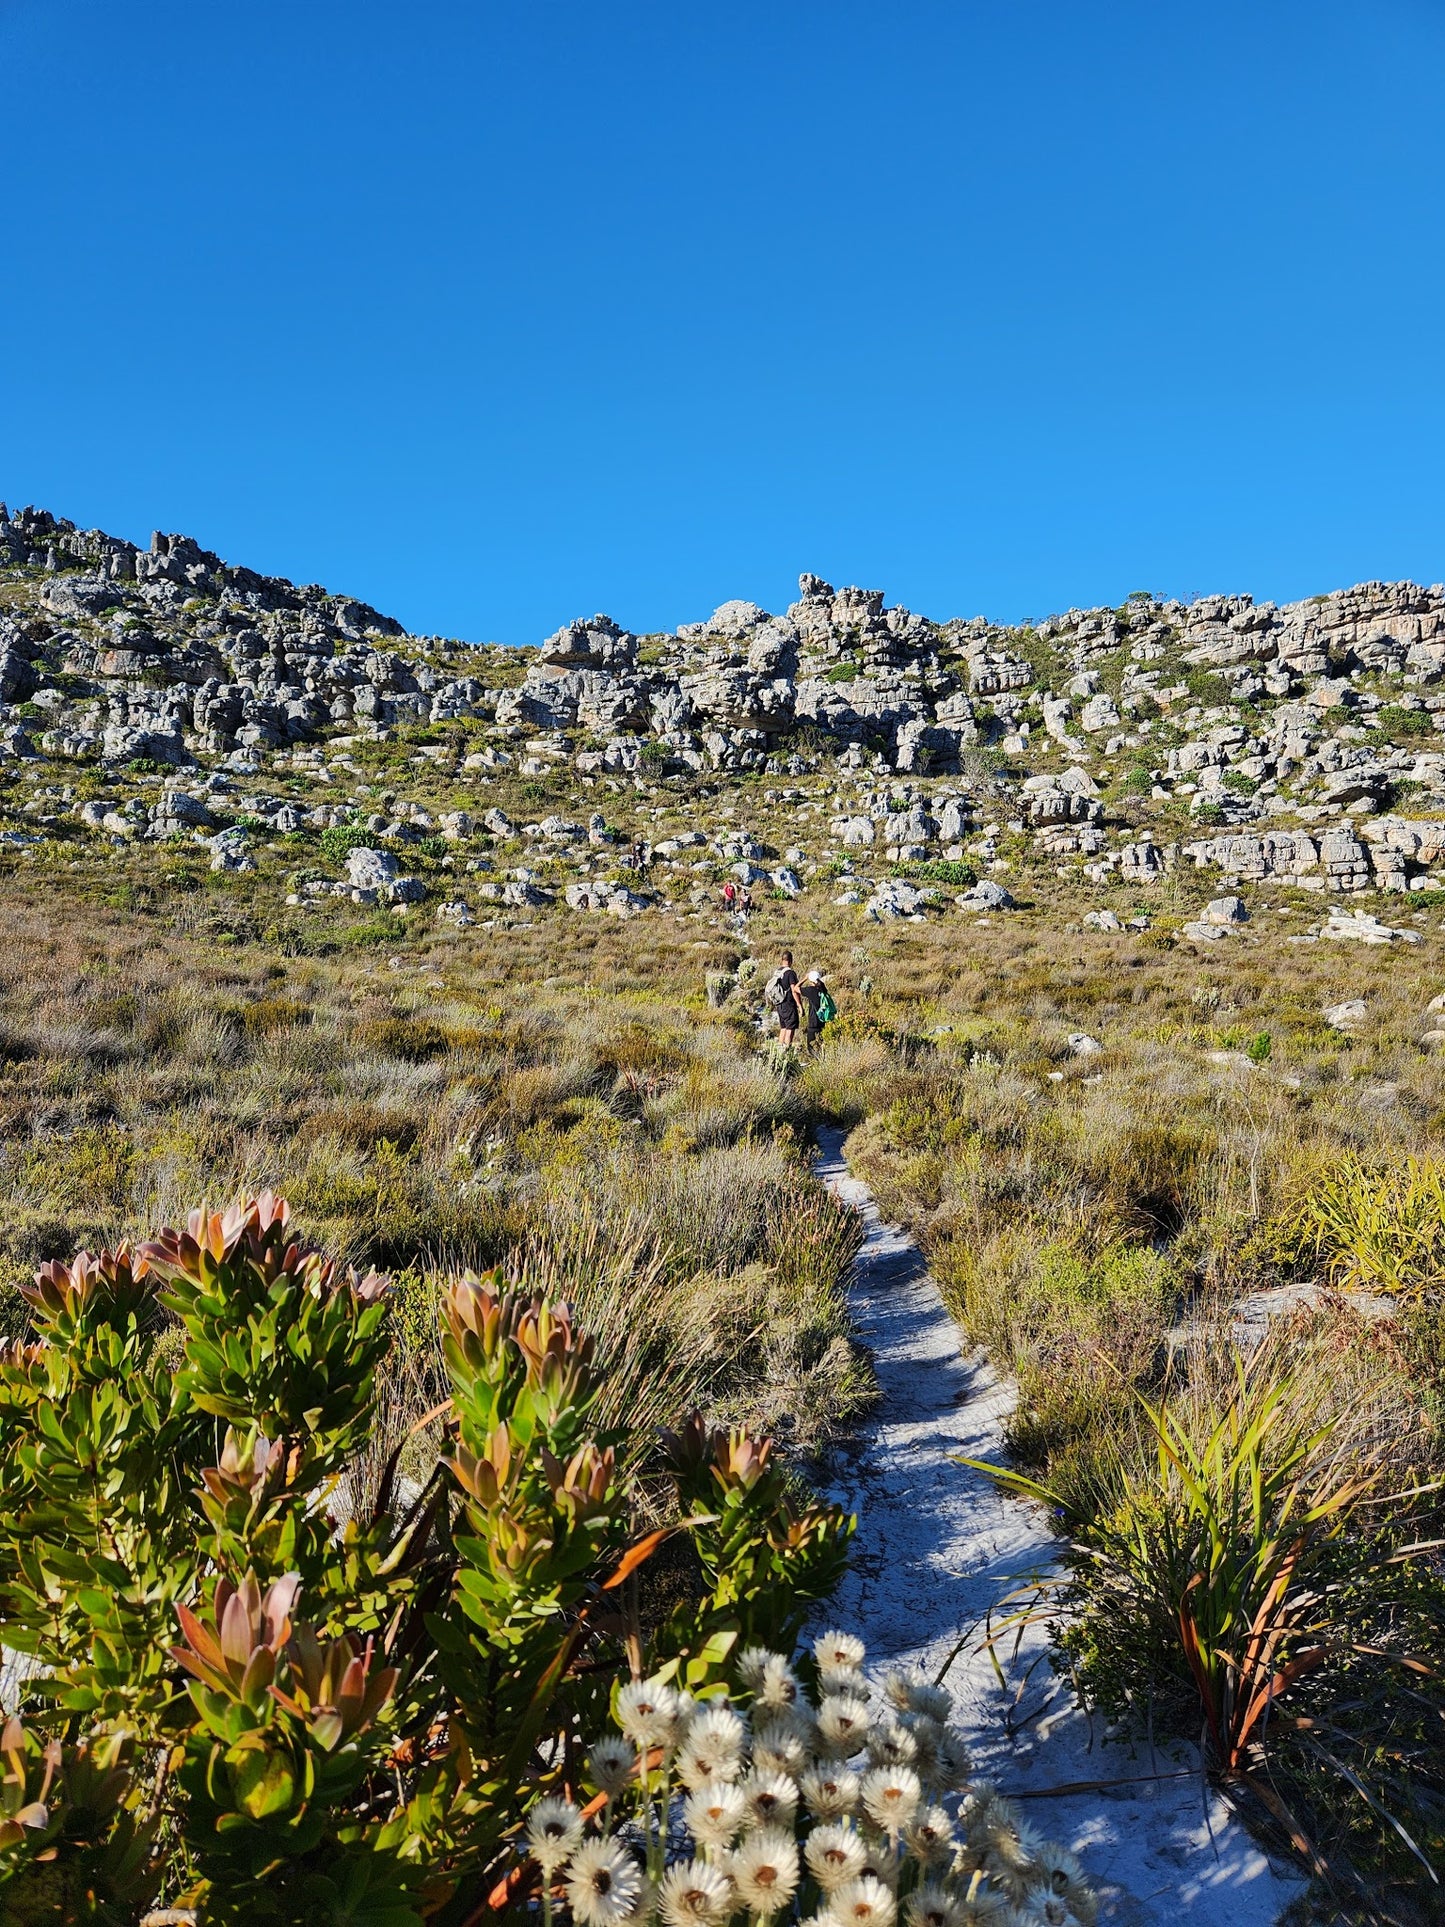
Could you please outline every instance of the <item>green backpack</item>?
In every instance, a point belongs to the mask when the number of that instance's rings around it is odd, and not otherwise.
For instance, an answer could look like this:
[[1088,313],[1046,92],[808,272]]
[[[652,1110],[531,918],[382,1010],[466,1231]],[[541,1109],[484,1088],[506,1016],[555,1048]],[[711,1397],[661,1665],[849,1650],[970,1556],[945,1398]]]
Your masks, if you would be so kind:
[[818,1010],[819,1025],[825,1026],[837,1016],[837,1007],[828,990],[823,988],[819,997]]

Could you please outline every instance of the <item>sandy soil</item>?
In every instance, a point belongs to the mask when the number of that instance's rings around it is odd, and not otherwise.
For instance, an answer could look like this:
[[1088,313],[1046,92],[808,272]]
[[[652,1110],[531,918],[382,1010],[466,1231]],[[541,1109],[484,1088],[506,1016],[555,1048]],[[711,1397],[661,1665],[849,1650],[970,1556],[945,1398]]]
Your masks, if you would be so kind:
[[[977,1627],[1011,1577],[1048,1566],[1052,1546],[1043,1516],[953,1460],[959,1455],[998,1460],[1013,1388],[995,1377],[982,1355],[970,1356],[917,1250],[905,1234],[882,1223],[867,1187],[848,1173],[837,1132],[823,1132],[819,1173],[834,1191],[862,1212],[868,1230],[852,1294],[858,1334],[873,1354],[883,1401],[835,1470],[832,1494],[858,1515],[851,1567],[829,1616],[868,1640],[870,1665],[890,1659],[916,1662],[935,1675],[954,1653],[946,1678],[973,1746],[979,1773],[1011,1793],[1035,1793],[1077,1781],[1138,1780],[1106,1791],[1027,1799],[1027,1818],[1080,1855],[1103,1896],[1100,1919],[1133,1927],[1187,1921],[1193,1927],[1269,1927],[1301,1887],[1289,1870],[1272,1865],[1221,1800],[1206,1793],[1193,1755],[1107,1745],[1042,1657],[1016,1707],[979,1647]],[[1045,1645],[1041,1630],[1026,1641],[1019,1672]]]

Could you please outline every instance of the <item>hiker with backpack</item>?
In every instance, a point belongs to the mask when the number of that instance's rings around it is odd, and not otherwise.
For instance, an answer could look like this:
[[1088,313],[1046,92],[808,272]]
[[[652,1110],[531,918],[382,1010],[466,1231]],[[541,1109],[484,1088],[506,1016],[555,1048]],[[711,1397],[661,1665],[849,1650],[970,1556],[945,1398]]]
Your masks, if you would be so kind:
[[765,1005],[778,1022],[780,1042],[785,1049],[791,1049],[795,1038],[801,1007],[798,995],[798,976],[793,966],[792,951],[783,950],[779,964],[770,977],[764,991]]
[[837,1016],[837,1009],[820,970],[811,969],[797,986],[796,994],[803,1021],[805,1048],[810,1050],[816,1047],[825,1026]]

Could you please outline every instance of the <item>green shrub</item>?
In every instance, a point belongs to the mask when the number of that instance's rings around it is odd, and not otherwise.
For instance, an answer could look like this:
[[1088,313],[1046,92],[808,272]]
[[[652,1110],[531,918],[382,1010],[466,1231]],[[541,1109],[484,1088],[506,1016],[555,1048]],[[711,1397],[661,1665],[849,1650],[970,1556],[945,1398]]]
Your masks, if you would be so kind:
[[280,995],[258,999],[241,1010],[242,1029],[250,1036],[266,1036],[310,1023],[312,1015],[310,1008],[296,1000]]
[[930,859],[914,861],[898,866],[900,873],[912,879],[958,888],[971,888],[978,880],[975,866],[960,860]]
[[413,1063],[419,1063],[445,1054],[449,1047],[447,1034],[440,1025],[430,1020],[418,1020],[399,1015],[364,1020],[356,1026],[352,1035],[360,1048]]
[[376,839],[373,833],[357,823],[332,824],[321,832],[319,841],[323,854],[335,864],[343,864],[349,852],[357,848],[375,846]]
[[1381,707],[1376,713],[1376,723],[1389,734],[1413,737],[1427,737],[1435,734],[1433,714],[1425,709],[1415,709],[1389,703]]
[[1206,706],[1222,706],[1230,702],[1233,692],[1227,680],[1217,672],[1198,666],[1186,668],[1183,678],[1190,696],[1194,702]]
[[156,1894],[213,1922],[412,1927],[453,1904],[460,1919],[492,1888],[523,1796],[569,1774],[579,1735],[596,1731],[627,1659],[628,1618],[602,1609],[675,1529],[688,1534],[701,1583],[657,1624],[654,1652],[698,1691],[713,1683],[740,1644],[790,1638],[839,1573],[850,1524],[834,1509],[797,1502],[767,1443],[688,1421],[672,1440],[661,1475],[671,1488],[664,1527],[628,1541],[636,1502],[617,1470],[620,1434],[597,1420],[603,1387],[590,1340],[563,1309],[469,1274],[442,1287],[439,1359],[450,1392],[444,1450],[406,1497],[396,1486],[397,1452],[368,1468],[380,1381],[391,1368],[387,1281],[346,1271],[298,1239],[287,1205],[269,1195],[129,1248],[45,1266],[27,1292],[36,1336],[0,1352],[0,1639],[31,1662],[0,1744],[8,1769],[0,1805],[0,1910],[6,1919],[128,1921]]

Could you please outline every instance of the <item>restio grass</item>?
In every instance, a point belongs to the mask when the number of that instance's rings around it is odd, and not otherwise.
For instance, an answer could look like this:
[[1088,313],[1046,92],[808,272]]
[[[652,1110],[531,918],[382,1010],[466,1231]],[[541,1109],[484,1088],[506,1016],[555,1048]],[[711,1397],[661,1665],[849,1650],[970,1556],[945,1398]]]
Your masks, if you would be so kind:
[[[1165,927],[1116,937],[1036,916],[872,926],[834,905],[761,903],[746,942],[709,912],[619,920],[556,914],[456,932],[391,916],[289,921],[241,878],[221,889],[124,879],[98,901],[92,877],[30,868],[3,881],[0,963],[0,1311],[12,1336],[28,1322],[15,1287],[36,1265],[270,1185],[286,1194],[316,1237],[351,1262],[398,1273],[396,1366],[380,1389],[373,1471],[437,1398],[436,1281],[449,1270],[494,1264],[577,1307],[608,1363],[609,1415],[631,1429],[639,1466],[656,1428],[689,1407],[765,1425],[805,1468],[867,1408],[872,1376],[849,1331],[844,1286],[858,1231],[808,1174],[809,1133],[823,1119],[850,1127],[849,1155],[891,1216],[914,1229],[962,1326],[1019,1385],[1010,1438],[1018,1467],[1047,1491],[1077,1559],[1067,1655],[1082,1693],[1121,1731],[1201,1735],[1199,1686],[1160,1585],[1091,1582],[1111,1546],[1167,1544],[1186,1564],[1196,1543],[1159,1458],[1160,1430],[1203,1460],[1238,1398],[1235,1358],[1253,1354],[1289,1409],[1271,1438],[1329,1437],[1329,1467],[1389,1466],[1288,1564],[1289,1584],[1312,1595],[1290,1623],[1327,1649],[1249,1729],[1235,1764],[1256,1780],[1263,1759],[1285,1817],[1257,1799],[1249,1818],[1318,1867],[1314,1919],[1433,1919],[1428,1861],[1445,1877],[1445,1758],[1440,1711],[1442,1569],[1438,1499],[1445,1375],[1438,1206],[1445,1155],[1445,1060],[1421,1042],[1445,973],[1437,934],[1403,952],[1290,942],[1319,907],[1286,895],[1259,903],[1245,933],[1203,952],[1173,939],[1178,880],[1150,905]],[[781,1061],[757,1024],[770,954],[783,942],[826,969],[843,1014],[815,1056]],[[1201,1571],[1256,1571],[1268,1510],[1236,1518],[1233,1554]],[[707,975],[732,975],[750,950],[762,967],[712,1010]],[[1205,1616],[1220,1677],[1245,1629]],[[1358,996],[1366,1013],[1347,1033],[1322,1013]],[[1083,1031],[1102,1049],[1079,1056],[1068,1040]]]

